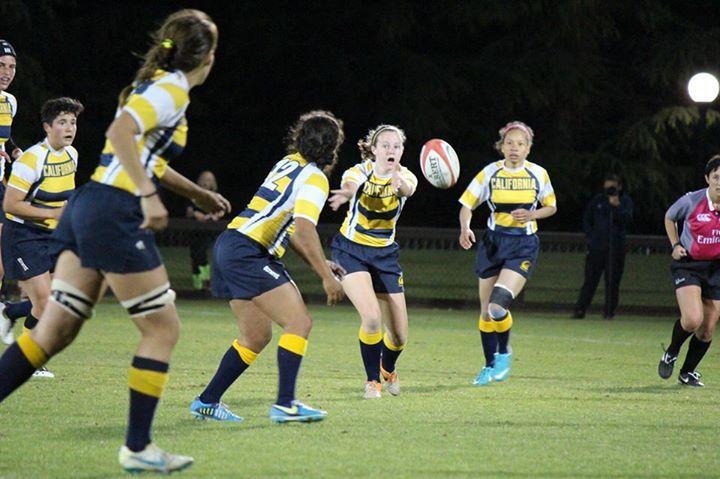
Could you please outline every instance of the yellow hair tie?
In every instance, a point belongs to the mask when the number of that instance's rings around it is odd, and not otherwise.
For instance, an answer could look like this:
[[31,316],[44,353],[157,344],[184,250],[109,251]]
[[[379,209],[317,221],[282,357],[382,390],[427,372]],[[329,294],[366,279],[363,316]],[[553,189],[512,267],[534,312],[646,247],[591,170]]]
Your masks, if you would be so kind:
[[162,47],[168,49],[172,49],[175,45],[174,41],[171,39],[167,38],[162,41],[161,44]]

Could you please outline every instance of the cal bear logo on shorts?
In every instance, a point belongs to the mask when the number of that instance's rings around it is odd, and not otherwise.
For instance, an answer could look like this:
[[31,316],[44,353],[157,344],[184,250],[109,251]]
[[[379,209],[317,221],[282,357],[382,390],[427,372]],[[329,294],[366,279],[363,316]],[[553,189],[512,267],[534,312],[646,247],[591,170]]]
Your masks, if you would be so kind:
[[521,263],[520,267],[523,271],[528,272],[532,264],[529,260],[526,260]]
[[404,285],[404,278],[402,274],[398,277],[398,286],[403,287]]

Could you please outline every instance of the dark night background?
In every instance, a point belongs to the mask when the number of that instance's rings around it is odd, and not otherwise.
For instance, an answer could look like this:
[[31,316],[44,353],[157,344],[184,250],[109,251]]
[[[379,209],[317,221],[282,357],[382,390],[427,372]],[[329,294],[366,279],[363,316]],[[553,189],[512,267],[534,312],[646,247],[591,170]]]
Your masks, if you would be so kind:
[[[1,36],[11,42],[18,52],[18,74],[9,89],[19,100],[19,113],[13,125],[13,138],[23,149],[42,139],[38,112],[43,100],[62,95],[76,97],[86,105],[75,144],[80,153],[79,183],[84,183],[94,168],[121,89],[130,82],[140,62],[131,54],[146,52],[149,36],[167,14],[183,6],[203,9],[213,17],[221,32],[215,67],[206,84],[193,90],[188,114],[190,130],[187,152],[172,166],[193,179],[204,168],[217,173],[221,190],[238,210],[244,206],[272,164],[283,155],[285,130],[301,112],[318,108],[329,109],[345,120],[347,140],[330,184],[336,188],[342,170],[358,161],[356,139],[382,121],[400,125],[409,134],[403,162],[421,178],[417,157],[423,141],[440,137],[450,142],[459,154],[462,174],[458,185],[448,190],[435,190],[422,178],[418,192],[408,203],[400,225],[455,227],[459,195],[482,166],[498,158],[492,147],[499,127],[512,120],[522,120],[534,128],[537,137],[529,159],[547,168],[558,196],[559,214],[541,223],[542,230],[578,231],[583,204],[598,190],[602,175],[609,170],[620,173],[636,203],[635,233],[661,233],[664,209],[683,192],[704,186],[701,172],[705,159],[718,148],[718,114],[712,107],[706,112],[693,105],[686,92],[686,81],[698,70],[717,74],[720,55],[720,5],[714,1],[590,1],[356,2],[223,2],[131,1],[113,2],[5,0],[0,2]],[[166,201],[173,214],[182,215],[182,200],[167,194]],[[323,222],[340,222],[341,215],[325,211]]]

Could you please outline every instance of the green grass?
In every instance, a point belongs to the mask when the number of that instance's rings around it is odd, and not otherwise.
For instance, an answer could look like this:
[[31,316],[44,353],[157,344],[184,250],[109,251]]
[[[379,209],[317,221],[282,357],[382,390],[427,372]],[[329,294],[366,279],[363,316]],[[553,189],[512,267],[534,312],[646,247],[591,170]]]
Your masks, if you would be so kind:
[[[475,251],[420,250],[403,249],[399,260],[404,270],[406,294],[410,302],[415,298],[428,299],[475,301],[477,297],[477,278],[474,272]],[[524,301],[570,306],[575,304],[584,276],[584,253],[541,252],[535,272],[525,289]],[[624,275],[621,284],[620,305],[675,307],[675,300],[669,269],[670,259],[668,255],[655,254],[651,255],[631,254],[627,256]],[[174,287],[181,289],[191,289],[190,263],[188,248],[163,248],[162,253]],[[281,259],[286,265],[303,292],[322,294],[321,285],[314,273],[292,251]],[[604,300],[604,285],[602,279],[592,303],[601,306]]]
[[[276,392],[275,340],[224,397],[224,401],[246,420],[241,424],[205,423],[192,420],[186,408],[207,382],[236,333],[228,306],[218,301],[178,302],[185,327],[171,366],[171,379],[159,409],[154,435],[161,448],[194,456],[197,462],[182,478],[277,477],[541,477],[564,478],[593,477],[636,478],[720,477],[720,457],[717,452],[718,410],[720,403],[720,360],[712,348],[701,367],[708,387],[694,391],[657,378],[656,364],[671,328],[671,321],[630,316],[609,323],[593,317],[580,322],[549,315],[517,313],[513,337],[515,356],[513,376],[508,382],[477,388],[470,383],[482,364],[475,311],[411,310],[410,344],[399,360],[403,395],[374,401],[361,400],[364,377],[357,345],[358,318],[350,307],[311,307],[315,325],[299,381],[298,399],[330,411],[327,421],[314,424],[274,425],[266,417]],[[123,443],[127,410],[126,370],[139,335],[122,309],[109,300],[99,306],[96,318],[88,322],[75,345],[50,363],[57,379],[34,379],[0,405],[0,478],[90,478],[121,477],[116,450]]]

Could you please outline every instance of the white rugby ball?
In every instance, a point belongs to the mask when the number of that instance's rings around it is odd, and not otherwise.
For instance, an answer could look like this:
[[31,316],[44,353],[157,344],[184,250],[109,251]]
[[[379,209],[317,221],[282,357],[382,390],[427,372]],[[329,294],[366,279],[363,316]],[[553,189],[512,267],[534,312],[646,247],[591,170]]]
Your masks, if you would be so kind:
[[460,171],[459,159],[456,153],[450,144],[440,139],[433,139],[426,142],[421,150],[420,159],[421,170],[426,179],[434,186],[441,189],[446,189],[451,187],[457,182]]

